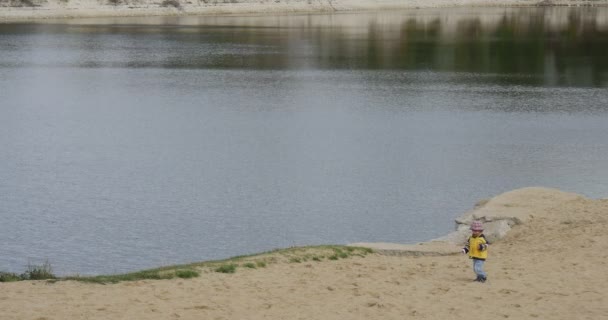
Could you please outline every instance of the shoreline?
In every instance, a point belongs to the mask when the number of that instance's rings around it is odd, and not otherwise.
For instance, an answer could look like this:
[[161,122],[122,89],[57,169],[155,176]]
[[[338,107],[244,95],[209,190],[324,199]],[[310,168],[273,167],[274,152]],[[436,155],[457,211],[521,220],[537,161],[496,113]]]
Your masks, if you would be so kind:
[[[500,225],[500,221],[512,221],[513,227],[502,240],[491,244],[485,269],[488,273],[488,281],[484,283],[475,282],[470,260],[464,255],[426,256],[395,256],[372,253],[331,258],[326,255],[341,253],[329,246],[324,254],[320,248],[309,248],[303,255],[291,256],[282,251],[270,253],[267,266],[248,260],[253,267],[248,267],[240,260],[237,272],[221,272],[210,268],[193,266],[176,277],[152,280],[138,279],[103,285],[78,281],[36,281],[0,283],[0,305],[7,320],[36,319],[146,319],[155,320],[178,319],[289,319],[293,318],[338,320],[355,319],[445,319],[470,317],[472,309],[479,318],[544,319],[604,319],[608,313],[608,275],[605,271],[608,260],[608,236],[605,231],[608,226],[608,199],[590,199],[580,195],[547,188],[525,188],[511,191],[479,203],[459,221],[463,223],[470,218],[484,220],[487,234],[494,233],[491,224]],[[260,259],[259,255],[244,259]]]
[[[147,274],[148,278],[136,278],[130,280],[154,279],[170,279],[175,276],[172,272],[183,269],[202,268],[230,263],[237,261],[256,262],[274,254],[281,256],[287,256],[292,255],[290,259],[299,259],[303,256],[307,256],[308,252],[323,251],[354,251],[367,250],[362,254],[374,253],[386,256],[419,257],[436,257],[458,255],[463,245],[470,234],[469,227],[473,220],[482,221],[485,227],[484,234],[491,243],[500,242],[517,226],[526,224],[537,217],[542,217],[544,213],[561,204],[579,201],[608,201],[608,198],[595,200],[587,198],[579,194],[543,187],[526,187],[506,192],[489,199],[479,200],[472,208],[455,219],[455,230],[441,237],[417,243],[394,243],[376,242],[372,243],[362,242],[346,244],[334,244],[299,246],[284,248],[278,248],[268,251],[230,257],[224,259],[201,261],[185,264],[167,265],[124,273],[83,276],[70,274],[57,276],[58,280],[92,279],[96,278],[113,279],[139,274]],[[0,271],[1,274],[19,277],[16,273]],[[170,270],[171,277],[165,278],[162,274]],[[293,252],[306,252],[306,255],[293,255]],[[46,267],[33,265],[41,269]]]
[[559,6],[568,7],[597,7],[608,6],[608,0],[426,0],[322,0],[314,1],[292,0],[261,1],[255,2],[251,0],[232,0],[228,3],[215,0],[107,0],[103,2],[95,0],[8,0],[0,5],[0,22],[36,21],[54,19],[129,17],[145,17],[156,16],[171,17],[194,16],[294,14],[323,13],[356,12],[417,9],[430,8],[477,7],[555,7]]

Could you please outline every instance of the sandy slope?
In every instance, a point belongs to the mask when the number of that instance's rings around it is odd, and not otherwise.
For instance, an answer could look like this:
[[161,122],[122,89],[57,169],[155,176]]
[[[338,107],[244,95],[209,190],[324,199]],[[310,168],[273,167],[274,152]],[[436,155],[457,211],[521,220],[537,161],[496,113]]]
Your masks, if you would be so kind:
[[[464,255],[427,257],[387,256],[376,254],[333,261],[294,263],[284,262],[257,269],[240,269],[234,274],[204,272],[199,278],[189,279],[128,282],[107,285],[87,284],[70,281],[51,283],[37,281],[0,284],[0,308],[3,319],[339,319],[458,319],[474,316],[480,319],[608,319],[608,235],[607,230],[608,200],[592,200],[581,197],[573,200],[557,201],[552,208],[541,207],[526,224],[515,226],[506,237],[492,246],[486,267],[490,280],[484,284],[474,282],[470,262]],[[535,200],[530,199],[528,203],[520,203],[528,210]]]

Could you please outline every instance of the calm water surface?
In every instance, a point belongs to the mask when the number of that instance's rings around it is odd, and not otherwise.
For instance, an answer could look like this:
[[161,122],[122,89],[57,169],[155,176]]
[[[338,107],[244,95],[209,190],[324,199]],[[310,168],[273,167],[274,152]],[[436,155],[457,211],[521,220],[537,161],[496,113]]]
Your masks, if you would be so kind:
[[453,220],[481,199],[524,186],[548,186],[600,198],[608,195],[608,8],[501,9],[420,10],[399,12],[321,15],[63,20],[29,24],[0,24],[0,271],[22,272],[28,263],[39,264],[48,259],[57,274],[93,274],[125,272],[163,265],[223,258],[288,246],[369,241],[410,243],[432,239],[453,230]]

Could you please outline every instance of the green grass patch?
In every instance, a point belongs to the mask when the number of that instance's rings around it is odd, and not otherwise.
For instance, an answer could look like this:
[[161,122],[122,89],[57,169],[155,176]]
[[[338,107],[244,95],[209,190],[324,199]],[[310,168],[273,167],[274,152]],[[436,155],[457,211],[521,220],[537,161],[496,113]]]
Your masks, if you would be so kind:
[[120,282],[124,281],[157,280],[180,278],[187,279],[199,276],[199,271],[207,271],[223,273],[235,273],[238,266],[249,268],[263,268],[276,263],[299,263],[311,260],[320,262],[326,259],[333,260],[343,259],[355,256],[363,257],[373,251],[367,248],[340,246],[333,245],[317,246],[295,247],[284,249],[279,249],[251,255],[239,256],[223,260],[201,262],[182,265],[170,266],[124,274],[91,276],[77,276],[57,278],[53,274],[49,263],[42,266],[29,266],[27,271],[22,275],[0,272],[0,282],[36,279],[43,279],[71,280],[103,284]]
[[194,278],[199,276],[199,273],[196,271],[188,269],[184,270],[177,270],[175,273],[177,277],[184,279]]
[[235,273],[236,271],[237,265],[235,264],[224,264],[215,269],[216,272],[223,273]]
[[339,248],[335,248],[334,250],[335,254],[338,258],[340,258],[344,259],[349,257],[350,256],[349,253],[343,251]]
[[63,279],[68,280],[73,280],[92,283],[97,283],[101,284],[110,283],[116,283],[124,281],[152,280],[171,279],[175,277],[177,271],[171,272],[163,271],[160,269],[154,269],[152,270],[147,270],[136,272],[124,274],[112,275],[104,275],[88,277],[67,277]]
[[6,272],[0,272],[0,282],[9,282],[25,280],[52,280],[57,278],[53,273],[51,264],[47,261],[40,265],[28,264],[27,269],[22,273],[18,275],[14,273]]
[[4,272],[0,272],[0,282],[9,282],[18,281],[22,280],[20,276],[14,273]]
[[41,265],[35,265],[29,264],[25,272],[19,276],[24,280],[39,280],[56,279],[56,276],[53,274],[51,264],[47,261]]

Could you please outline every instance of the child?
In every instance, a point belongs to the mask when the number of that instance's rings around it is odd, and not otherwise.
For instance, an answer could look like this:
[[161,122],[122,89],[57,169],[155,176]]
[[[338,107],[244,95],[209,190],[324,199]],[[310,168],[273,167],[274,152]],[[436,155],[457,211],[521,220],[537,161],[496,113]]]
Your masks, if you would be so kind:
[[472,235],[468,239],[467,243],[462,250],[463,253],[468,253],[469,258],[473,260],[473,269],[477,276],[478,277],[474,280],[482,283],[487,280],[487,275],[484,271],[483,268],[485,261],[487,258],[488,251],[487,251],[489,243],[483,234],[483,224],[479,221],[473,221],[470,228]]

